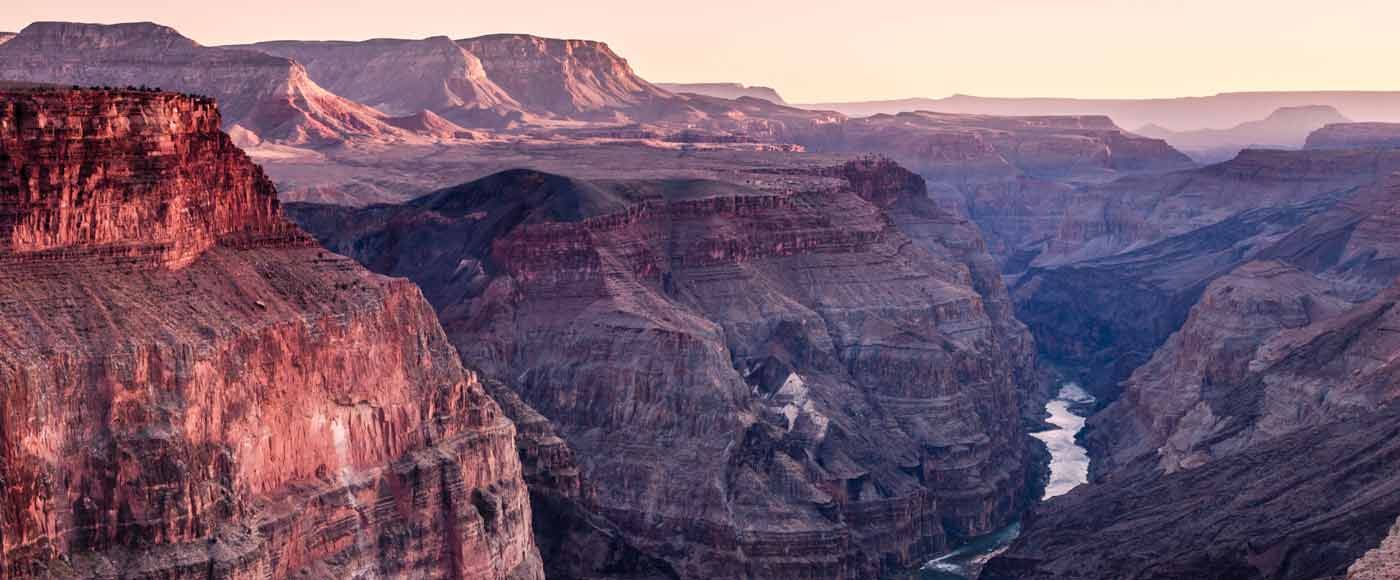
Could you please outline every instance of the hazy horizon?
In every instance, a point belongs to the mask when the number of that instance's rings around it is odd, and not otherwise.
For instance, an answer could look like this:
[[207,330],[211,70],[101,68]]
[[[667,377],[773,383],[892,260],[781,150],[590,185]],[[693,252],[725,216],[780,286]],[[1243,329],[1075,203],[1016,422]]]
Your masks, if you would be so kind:
[[197,4],[164,0],[133,0],[116,4],[93,0],[21,1],[0,15],[0,30],[16,32],[33,21],[51,20],[106,23],[151,21],[170,26],[204,45],[219,45],[271,40],[362,40],[370,38],[467,37],[504,32],[605,41],[646,79],[657,82],[735,82],[773,87],[790,102],[807,103],[933,98],[962,94],[992,97],[1161,98],[1257,91],[1361,91],[1400,90],[1374,67],[1375,55],[1400,53],[1400,38],[1386,29],[1400,14],[1400,4],[1367,0],[1339,0],[1322,12],[1305,0],[1220,2],[1083,0],[1071,3],[1008,2],[993,6],[887,0],[818,3],[789,0],[755,3],[720,0],[704,3],[705,10],[685,11],[672,4],[622,0],[583,4],[528,0],[484,7],[438,0],[404,0],[388,8],[363,2],[245,0],[237,13],[210,13]]

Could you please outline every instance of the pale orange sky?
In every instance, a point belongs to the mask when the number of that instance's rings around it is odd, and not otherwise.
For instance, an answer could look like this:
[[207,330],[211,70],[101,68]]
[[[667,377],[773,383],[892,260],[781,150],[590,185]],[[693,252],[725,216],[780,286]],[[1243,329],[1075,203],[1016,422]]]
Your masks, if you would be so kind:
[[518,32],[606,41],[652,81],[731,81],[772,86],[793,102],[945,96],[954,93],[1000,96],[1138,97],[1195,95],[1238,90],[1400,89],[1393,59],[1400,54],[1400,0],[924,0],[692,0],[380,0],[3,0],[0,29],[16,31],[35,19],[110,23],[149,20],[168,25],[207,45],[278,39],[350,39],[446,35],[458,38],[496,32]]

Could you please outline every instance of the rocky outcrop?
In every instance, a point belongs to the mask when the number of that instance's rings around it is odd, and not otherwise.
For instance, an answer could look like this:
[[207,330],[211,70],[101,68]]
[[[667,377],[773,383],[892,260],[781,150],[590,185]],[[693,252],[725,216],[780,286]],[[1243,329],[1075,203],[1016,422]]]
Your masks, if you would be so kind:
[[1305,142],[1313,132],[1327,125],[1351,122],[1332,106],[1314,105],[1279,108],[1264,119],[1242,123],[1227,129],[1207,129],[1177,132],[1156,126],[1146,127],[1137,131],[1141,135],[1162,139],[1177,149],[1186,153],[1198,162],[1209,163],[1225,161],[1234,157],[1241,151],[1248,148],[1266,148],[1299,149],[1304,147]]
[[764,100],[779,105],[786,105],[786,102],[775,89],[763,86],[747,86],[740,83],[657,83],[657,87],[676,93],[689,93],[734,100],[747,97]]
[[4,577],[244,578],[335,577],[542,578],[538,553],[531,540],[531,515],[511,425],[473,372],[465,372],[427,302],[410,283],[369,273],[348,259],[328,254],[284,220],[270,181],[218,130],[220,118],[208,100],[162,93],[126,91],[12,90],[0,93],[0,289],[0,384],[5,384],[0,453],[0,543]]
[[382,138],[400,136],[401,131],[385,123],[379,112],[328,92],[311,80],[302,66],[292,60],[254,51],[205,47],[164,26],[148,23],[105,25],[39,21],[26,27],[18,36],[0,46],[0,78],[88,86],[147,86],[208,96],[218,101],[228,128],[253,133],[257,138],[292,144],[325,145],[351,138]]
[[1347,580],[1384,580],[1400,576],[1400,522],[1379,547],[1369,552],[1350,567],[1346,576]]
[[1371,122],[1367,123],[1347,123],[1329,124],[1308,135],[1305,146],[1308,149],[1391,149],[1400,148],[1400,123],[1390,123]]
[[471,131],[455,124],[428,110],[423,110],[416,114],[400,117],[390,118],[386,120],[390,125],[421,135],[425,135],[445,140],[451,139],[474,140],[486,138],[485,134],[475,131]]
[[665,101],[672,95],[636,75],[626,60],[618,56],[604,43],[595,41],[554,39],[518,34],[499,34],[459,40],[457,44],[480,59],[487,74],[527,110],[548,112],[563,116],[606,116],[619,109],[644,108],[657,101]]
[[292,59],[303,65],[317,83],[338,94],[374,108],[388,115],[403,116],[426,110],[460,120],[473,121],[482,116],[504,115],[521,109],[521,104],[491,78],[478,57],[447,37],[432,37],[420,40],[378,39],[358,42],[271,41],[238,47],[255,50]]
[[682,577],[865,577],[912,563],[958,538],[987,532],[1008,521],[1025,502],[1024,437],[1020,421],[1018,382],[1032,375],[1032,351],[974,229],[930,203],[918,177],[892,164],[870,161],[829,169],[754,168],[737,183],[699,180],[583,181],[529,171],[506,172],[401,205],[353,209],[296,205],[293,215],[327,244],[378,271],[410,277],[424,288],[465,359],[510,383],[522,399],[552,421],[578,455],[583,477],[596,486],[599,509],[635,546],[668,562]]
[[[1123,386],[1123,396],[1090,421],[1092,447],[1102,452],[1094,468],[1101,473],[1145,455],[1158,458],[1161,468],[1169,472],[1199,466],[1221,455],[1248,445],[1252,436],[1224,437],[1223,403],[1238,395],[1241,384],[1278,348],[1272,339],[1339,315],[1353,304],[1345,300],[1348,291],[1292,266],[1276,261],[1250,262],[1210,284],[1184,324]],[[1286,414],[1285,403],[1276,392],[1266,413]],[[1310,415],[1323,418],[1332,413],[1296,412],[1295,416]]]
[[0,188],[8,198],[0,208],[0,246],[6,251],[2,261],[113,259],[148,259],[167,269],[181,269],[220,241],[244,240],[253,245],[264,239],[299,239],[303,235],[281,217],[279,205],[260,169],[249,163],[232,163],[242,155],[219,131],[220,115],[212,100],[161,93],[135,93],[124,91],[35,90],[7,92],[0,108]]

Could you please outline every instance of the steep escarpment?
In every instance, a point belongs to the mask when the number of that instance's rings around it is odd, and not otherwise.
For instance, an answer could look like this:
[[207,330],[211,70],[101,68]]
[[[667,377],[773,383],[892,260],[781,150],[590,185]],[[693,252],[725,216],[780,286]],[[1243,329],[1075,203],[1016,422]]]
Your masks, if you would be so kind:
[[400,577],[541,578],[512,426],[473,373],[465,372],[427,302],[411,284],[371,274],[349,260],[325,253],[283,218],[270,183],[219,130],[219,116],[206,100],[149,92],[44,90],[0,93],[0,221],[5,243],[0,246],[0,384],[4,384],[0,540],[6,577],[244,578],[389,576]]
[[867,162],[831,169],[758,169],[745,180],[760,187],[706,180],[584,181],[530,171],[509,171],[400,205],[356,209],[297,205],[293,214],[328,246],[382,272],[410,277],[422,286],[466,360],[508,383],[523,400],[553,422],[577,455],[584,477],[596,486],[599,511],[643,551],[668,561],[681,576],[864,577],[911,563],[959,538],[988,532],[1012,519],[1026,498],[1018,381],[1031,374],[1032,353],[1024,331],[1011,317],[1000,278],[976,261],[986,259],[975,230],[927,202],[920,178],[889,163]]
[[508,92],[489,77],[481,59],[445,36],[418,40],[379,39],[360,42],[321,42],[281,41],[263,42],[242,47],[292,59],[305,66],[315,82],[338,94],[374,108],[388,115],[403,116],[430,110],[456,122],[476,125],[498,120],[522,107]]
[[1367,123],[1339,123],[1326,125],[1308,135],[1305,145],[1306,149],[1339,149],[1372,148],[1389,149],[1400,148],[1400,123],[1390,123],[1371,122]]
[[456,44],[480,58],[486,73],[522,105],[533,110],[543,110],[566,116],[589,115],[609,115],[613,110],[649,107],[653,102],[668,100],[672,95],[636,75],[626,60],[617,55],[604,43],[595,41],[554,39],[518,34],[498,34],[460,40]]
[[[1124,386],[1124,398],[1091,421],[1092,441],[1120,463],[1140,455],[1155,455],[1167,471],[1197,465],[1263,438],[1315,424],[1361,407],[1375,406],[1389,396],[1383,380],[1370,375],[1388,376],[1384,366],[1400,351],[1400,343],[1388,343],[1393,293],[1387,288],[1400,272],[1400,236],[1395,224],[1400,214],[1400,180],[1394,176],[1351,196],[1332,209],[1313,218],[1259,254],[1281,260],[1247,264],[1211,284],[1182,327]],[[1358,359],[1338,358],[1359,348]]]
[[258,167],[242,161],[241,152],[219,131],[220,115],[213,101],[164,93],[141,94],[122,91],[40,90],[6,92],[0,109],[0,187],[8,199],[0,207],[0,245],[6,250],[4,260],[77,260],[95,258],[149,258],[172,270],[183,267],[220,241],[243,240],[255,244],[264,239],[298,239],[304,236],[282,218],[270,183]]
[[1283,259],[1310,271],[1330,270],[1334,276],[1374,290],[1393,281],[1394,252],[1386,226],[1395,214],[1382,183],[1396,167],[1400,157],[1375,151],[1291,152],[1247,152],[1228,164],[1162,176],[1126,178],[1104,188],[1080,191],[1072,198],[1059,234],[1013,285],[1018,313],[1036,335],[1044,354],[1068,367],[1087,370],[1086,385],[1111,398],[1114,384],[1125,379],[1184,323],[1190,309],[1210,282],[1252,259]]
[[917,112],[852,119],[842,125],[840,136],[826,147],[846,151],[876,151],[886,154],[919,173],[939,180],[984,178],[998,174],[1053,177],[1120,170],[1157,170],[1190,167],[1190,160],[1160,140],[1142,138],[1122,131],[1106,117],[1085,116],[1045,117],[1003,117]]
[[[1211,283],[1182,327],[1123,385],[1123,396],[1105,411],[1091,418],[1091,438],[1095,448],[1105,452],[1095,467],[1101,473],[1146,454],[1159,458],[1162,469],[1170,471],[1197,466],[1214,459],[1216,455],[1248,444],[1247,438],[1226,443],[1220,433],[1225,427],[1217,414],[1224,415],[1223,403],[1238,395],[1238,390],[1261,360],[1257,359],[1273,337],[1336,316],[1351,306],[1346,289],[1286,264],[1274,261],[1250,262]],[[1205,439],[1214,439],[1203,447]]]
[[403,132],[385,123],[381,114],[365,106],[330,93],[311,80],[300,63],[256,51],[205,47],[169,28],[149,23],[106,25],[57,22],[37,22],[26,27],[18,36],[0,46],[0,79],[88,86],[148,86],[208,96],[217,99],[228,127],[252,133],[256,138],[294,144],[324,145],[352,138],[396,137]]

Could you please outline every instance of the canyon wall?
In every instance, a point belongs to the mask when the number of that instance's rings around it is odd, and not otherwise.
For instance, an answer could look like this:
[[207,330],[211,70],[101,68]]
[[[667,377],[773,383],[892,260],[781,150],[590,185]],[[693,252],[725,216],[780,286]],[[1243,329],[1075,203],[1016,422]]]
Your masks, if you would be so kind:
[[1008,522],[1025,503],[1025,437],[1020,422],[1019,391],[1033,374],[1033,354],[1026,331],[1010,315],[1009,300],[974,228],[930,203],[918,177],[889,162],[864,161],[833,168],[754,168],[743,181],[669,180],[584,181],[531,171],[508,171],[401,205],[352,209],[297,204],[292,214],[326,244],[381,272],[410,277],[424,288],[465,360],[505,382],[552,423],[576,452],[584,477],[596,486],[598,510],[640,548],[668,562],[683,577],[861,578],[913,564],[959,537],[986,533]]
[[1384,225],[1394,213],[1381,183],[1400,166],[1400,157],[1384,151],[1248,151],[1230,162],[1186,172],[1128,177],[1101,187],[1082,189],[1073,195],[1058,234],[1013,283],[1018,315],[1030,327],[1047,358],[1072,369],[1087,369],[1080,378],[1105,399],[1116,397],[1116,385],[1147,360],[1185,322],[1189,312],[1210,282],[1250,260],[1280,258],[1310,270],[1334,269],[1334,277],[1355,283],[1359,299],[1394,280],[1395,263]]
[[0,288],[0,381],[4,388],[0,468],[5,488],[0,513],[0,539],[5,577],[248,578],[288,577],[543,578],[539,556],[531,538],[531,516],[512,426],[475,374],[464,370],[428,304],[410,283],[369,273],[352,261],[326,252],[284,219],[270,182],[219,130],[220,116],[208,100],[153,92],[45,90],[0,92]]
[[[1093,484],[1038,507],[1026,520],[1025,535],[987,568],[990,578],[1337,578],[1387,569],[1391,543],[1383,543],[1400,511],[1400,490],[1395,484],[1396,399],[1400,397],[1400,342],[1396,341],[1400,235],[1400,184],[1388,153],[1349,151],[1274,154],[1313,166],[1356,169],[1290,180],[1274,194],[1322,192],[1303,202],[1246,210],[1222,221],[1124,253],[1031,273],[1020,289],[1048,308],[1030,311],[1032,328],[1057,328],[1072,339],[1075,322],[1109,321],[1095,340],[1116,349],[1126,334],[1111,329],[1150,328],[1150,337],[1167,337],[1158,349],[1142,334],[1133,342],[1146,364],[1122,372],[1121,396],[1091,418],[1082,440],[1094,455]],[[1176,328],[1162,312],[1184,312]],[[1048,307],[1051,296],[1066,308],[1053,315]],[[1111,375],[1100,384],[1119,385]]]

